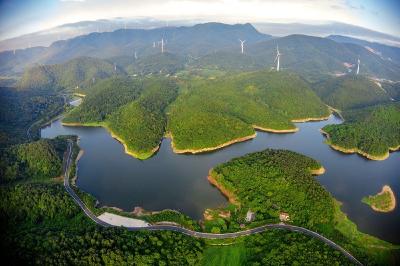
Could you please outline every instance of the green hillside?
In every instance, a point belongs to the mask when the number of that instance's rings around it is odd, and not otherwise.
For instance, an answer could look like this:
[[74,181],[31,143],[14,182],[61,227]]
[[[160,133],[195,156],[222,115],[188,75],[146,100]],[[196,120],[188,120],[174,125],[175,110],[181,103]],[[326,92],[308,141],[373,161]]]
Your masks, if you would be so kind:
[[376,104],[378,103],[389,102],[391,97],[373,81],[364,76],[347,75],[349,76],[331,78],[315,85],[314,88],[315,92],[319,95],[324,102],[333,107],[341,110],[355,108],[363,107]]
[[42,124],[47,122],[52,118],[61,113],[64,109],[64,100],[61,95],[49,93],[42,93],[41,91],[29,90],[20,91],[13,88],[0,88],[0,148],[8,147],[9,145],[21,143],[31,138],[35,139],[39,137],[39,129]]
[[204,242],[178,233],[170,232],[151,232],[147,231],[131,232],[121,228],[104,228],[96,225],[86,217],[65,190],[61,183],[29,183],[0,187],[0,211],[2,215],[0,231],[2,236],[0,244],[4,253],[3,258],[18,265],[37,264],[62,265],[195,265],[201,260]]
[[65,88],[72,89],[86,87],[95,84],[98,80],[117,75],[124,74],[124,71],[118,66],[115,71],[114,64],[101,59],[86,57],[80,57],[61,64],[36,66],[25,71],[17,86],[21,89],[58,89]]
[[[321,165],[313,159],[291,151],[267,149],[263,151],[245,155],[214,167],[210,172],[210,176],[215,180],[219,187],[224,189],[237,199],[236,209],[233,216],[222,224],[230,230],[235,230],[244,219],[249,209],[255,213],[255,225],[268,223],[279,222],[279,216],[283,211],[289,215],[287,223],[301,226],[317,232],[329,238],[343,247],[358,259],[367,265],[387,264],[397,249],[394,245],[362,233],[358,231],[355,225],[346,218],[345,214],[340,211],[339,204],[312,176],[312,171],[319,172]],[[261,236],[255,236],[244,242],[249,249],[249,257],[257,261],[268,262],[275,259],[275,255],[267,253],[274,241],[267,241]],[[291,257],[289,250],[281,250]],[[280,250],[281,241],[275,248]],[[318,249],[310,249],[317,253]],[[329,256],[327,260],[334,259]],[[266,253],[260,252],[265,249]]]
[[157,149],[164,134],[167,121],[165,110],[168,105],[176,98],[178,88],[175,83],[165,79],[154,79],[150,80],[145,80],[143,86],[144,90],[139,99],[123,106],[111,114],[105,122],[107,128],[123,142],[127,146],[126,150],[131,153],[136,157],[142,159],[146,159],[152,155]]
[[70,123],[91,123],[104,121],[108,115],[115,111],[120,107],[134,100],[139,96],[142,89],[143,88],[142,81],[121,77],[113,77],[99,82],[86,91],[87,95],[81,105],[75,108],[64,117],[63,122]]
[[400,82],[390,83],[392,82],[382,82],[381,84],[384,90],[395,100],[399,101],[400,99]]
[[390,149],[398,149],[400,145],[400,104],[389,104],[347,111],[343,114],[346,120],[343,124],[325,126],[323,129],[329,136],[327,143],[337,149],[347,152],[357,152],[371,159],[384,159],[388,157]]
[[128,73],[145,75],[146,74],[172,74],[184,68],[184,64],[185,62],[184,58],[177,55],[166,52],[164,53],[159,53],[152,55],[141,57],[139,59],[135,60],[133,64],[126,66],[126,70]]
[[189,79],[184,81],[182,92],[173,105],[169,109],[168,122],[168,130],[172,135],[176,150],[190,150],[195,151],[215,147],[234,140],[250,136],[255,133],[253,127],[273,131],[292,131],[296,129],[291,120],[324,117],[329,114],[328,109],[303,81],[296,74],[261,71],[226,76],[211,80],[198,79],[194,80]]
[[41,139],[37,141],[13,146],[6,149],[2,152],[0,163],[0,182],[6,182],[25,179],[46,179],[60,176],[62,172],[62,163],[64,151],[66,150],[67,143],[65,139],[60,138],[49,140]]

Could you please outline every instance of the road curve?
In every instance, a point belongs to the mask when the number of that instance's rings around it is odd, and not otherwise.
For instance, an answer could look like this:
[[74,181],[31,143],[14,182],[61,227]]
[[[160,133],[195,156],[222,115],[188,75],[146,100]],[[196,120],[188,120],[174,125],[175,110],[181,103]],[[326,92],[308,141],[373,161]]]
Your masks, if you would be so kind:
[[[146,227],[125,227],[127,230],[132,231],[146,230],[153,231],[172,231],[199,238],[210,239],[221,239],[234,238],[242,236],[246,236],[263,232],[269,229],[279,229],[302,233],[316,238],[335,249],[339,251],[355,264],[358,265],[363,265],[359,261],[343,248],[325,237],[315,232],[305,228],[286,224],[268,224],[247,230],[230,233],[217,234],[211,233],[193,231],[189,229],[173,225],[153,225]],[[64,187],[76,203],[91,220],[97,224],[104,227],[117,227],[99,219],[83,202],[72,188],[71,188],[69,180],[69,171],[72,160],[72,151],[73,143],[70,139],[68,143],[67,153],[64,159]]]

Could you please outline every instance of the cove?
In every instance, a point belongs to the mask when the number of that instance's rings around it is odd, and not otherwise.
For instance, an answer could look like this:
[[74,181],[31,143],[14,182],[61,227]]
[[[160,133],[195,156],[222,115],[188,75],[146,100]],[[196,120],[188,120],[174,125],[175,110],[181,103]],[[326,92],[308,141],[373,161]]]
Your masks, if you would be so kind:
[[327,121],[295,123],[299,129],[298,133],[281,134],[257,132],[257,137],[248,141],[235,144],[213,152],[193,155],[176,154],[172,151],[170,139],[164,139],[158,153],[149,159],[142,161],[125,154],[122,145],[112,137],[103,127],[70,127],[62,126],[60,120],[53,121],[50,125],[41,130],[41,138],[51,138],[61,135],[77,135],[80,139],[80,147],[85,151],[78,164],[78,187],[96,197],[102,206],[114,206],[130,212],[137,205],[149,210],[176,209],[196,219],[201,219],[204,209],[226,205],[227,201],[216,188],[209,184],[207,178],[208,170],[218,164],[251,152],[259,151],[267,148],[286,149],[301,153],[320,161],[326,170],[325,174],[315,178],[337,199],[343,203],[342,209],[361,231],[394,243],[400,243],[400,208],[396,207],[395,211],[388,213],[377,213],[361,201],[363,196],[377,194],[385,183],[392,188],[397,199],[400,195],[400,152],[391,153],[388,159],[381,161],[372,161],[356,154],[344,154],[334,150],[324,143],[325,138],[318,130],[328,124],[337,124],[343,121],[332,115]]

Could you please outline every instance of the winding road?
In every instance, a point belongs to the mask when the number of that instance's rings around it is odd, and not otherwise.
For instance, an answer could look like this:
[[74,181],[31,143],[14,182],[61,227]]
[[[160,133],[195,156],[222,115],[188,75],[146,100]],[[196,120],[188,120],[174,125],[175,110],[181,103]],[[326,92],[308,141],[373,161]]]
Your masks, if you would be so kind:
[[[326,244],[339,251],[355,264],[358,265],[363,265],[359,261],[343,248],[325,237],[315,232],[302,227],[285,224],[268,224],[247,230],[230,233],[217,234],[211,233],[193,231],[176,225],[153,225],[146,227],[124,227],[130,231],[148,230],[153,231],[172,231],[199,238],[210,239],[221,239],[234,238],[242,236],[246,236],[263,232],[269,229],[281,229],[305,234],[320,240]],[[64,159],[64,186],[66,190],[71,196],[76,203],[91,220],[97,224],[104,227],[114,227],[114,226],[99,219],[83,202],[71,187],[69,177],[69,172],[72,161],[72,150],[73,144],[72,140],[69,140],[67,151],[67,153]]]

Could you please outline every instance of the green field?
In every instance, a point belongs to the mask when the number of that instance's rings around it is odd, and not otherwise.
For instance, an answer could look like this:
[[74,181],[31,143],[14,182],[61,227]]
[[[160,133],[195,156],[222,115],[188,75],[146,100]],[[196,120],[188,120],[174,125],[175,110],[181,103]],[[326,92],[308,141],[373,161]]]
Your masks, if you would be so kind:
[[246,251],[245,247],[243,243],[238,243],[240,244],[235,244],[223,246],[207,246],[204,251],[202,263],[203,266],[218,266],[222,265],[231,266],[237,266],[244,265],[246,261]]

